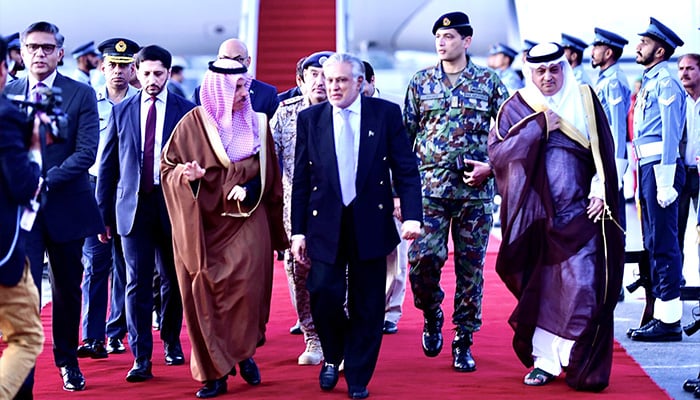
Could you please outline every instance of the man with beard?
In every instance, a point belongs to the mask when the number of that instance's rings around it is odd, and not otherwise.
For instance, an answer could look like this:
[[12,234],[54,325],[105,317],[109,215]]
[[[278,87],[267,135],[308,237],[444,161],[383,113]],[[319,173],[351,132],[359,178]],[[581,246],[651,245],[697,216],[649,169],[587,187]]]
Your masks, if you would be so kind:
[[162,319],[160,334],[164,347],[166,365],[184,365],[184,357],[179,339],[182,326],[182,304],[174,265],[171,227],[160,181],[160,156],[162,147],[167,141],[179,120],[196,105],[181,97],[170,93],[166,90],[172,59],[171,54],[162,47],[151,45],[140,50],[135,59],[138,76],[143,88],[141,92],[114,106],[110,119],[105,147],[103,152],[98,176],[97,197],[106,230],[99,237],[104,244],[111,238],[114,228],[121,237],[126,264],[126,314],[130,348],[135,359],[133,366],[126,376],[127,382],[141,382],[152,378],[153,338],[151,328],[151,316],[153,305],[152,291],[154,267],[161,275]]
[[98,67],[100,55],[95,48],[94,41],[92,41],[77,48],[72,52],[72,56],[76,59],[77,68],[71,77],[77,81],[90,85],[91,85],[91,81],[90,72]]
[[645,250],[650,254],[652,292],[655,299],[653,317],[648,323],[630,333],[631,340],[649,342],[682,341],[680,321],[682,314],[682,304],[680,300],[680,289],[682,273],[682,261],[677,238],[678,232],[678,196],[685,179],[685,170],[678,150],[685,123],[685,93],[679,81],[670,70],[668,61],[677,46],[681,46],[685,43],[670,29],[652,17],[647,31],[640,33],[641,39],[636,49],[636,62],[645,67],[642,87],[637,99],[634,114],[634,147],[638,160],[639,196],[642,218],[642,232]]
[[611,129],[615,146],[615,159],[620,197],[620,208],[619,212],[621,225],[625,228],[625,205],[622,179],[628,164],[626,153],[627,129],[627,115],[631,97],[627,78],[617,62],[622,55],[623,47],[628,43],[626,39],[612,32],[599,28],[595,28],[595,37],[591,54],[591,64],[593,68],[601,68],[595,86],[595,91],[603,107]]

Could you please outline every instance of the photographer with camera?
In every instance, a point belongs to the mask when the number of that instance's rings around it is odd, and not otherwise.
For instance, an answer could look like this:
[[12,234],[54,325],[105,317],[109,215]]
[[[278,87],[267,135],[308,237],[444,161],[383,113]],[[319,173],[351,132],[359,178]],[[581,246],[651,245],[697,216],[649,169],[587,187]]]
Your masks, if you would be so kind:
[[[21,53],[28,72],[27,77],[15,80],[7,85],[6,94],[36,102],[26,108],[30,115],[39,111],[49,115],[54,129],[47,135],[40,135],[41,154],[44,162],[42,172],[44,183],[38,197],[39,206],[34,226],[27,235],[27,251],[35,284],[41,289],[41,284],[44,252],[48,250],[52,295],[52,334],[55,365],[60,369],[64,389],[69,391],[84,390],[85,380],[79,368],[77,354],[81,306],[82,248],[85,237],[95,235],[104,228],[88,178],[88,168],[95,162],[99,131],[99,120],[95,92],[89,87],[57,73],[57,64],[64,54],[63,37],[56,26],[47,22],[35,22],[21,33]],[[60,88],[66,118],[61,118],[54,92]],[[42,90],[44,95],[37,98],[35,93]],[[52,105],[47,109],[44,104]]]
[[[3,228],[0,232],[0,328],[8,345],[0,358],[0,398],[13,398],[34,366],[38,355],[42,350],[44,338],[39,312],[39,298],[33,282],[24,244],[28,219],[32,213],[26,211],[31,199],[36,195],[40,182],[42,158],[39,149],[38,128],[31,134],[24,115],[4,95],[0,95],[0,172],[0,224]],[[4,40],[0,37],[0,94],[4,90],[8,73],[7,56],[7,46]],[[32,389],[30,380],[22,389],[20,398],[30,398]]]

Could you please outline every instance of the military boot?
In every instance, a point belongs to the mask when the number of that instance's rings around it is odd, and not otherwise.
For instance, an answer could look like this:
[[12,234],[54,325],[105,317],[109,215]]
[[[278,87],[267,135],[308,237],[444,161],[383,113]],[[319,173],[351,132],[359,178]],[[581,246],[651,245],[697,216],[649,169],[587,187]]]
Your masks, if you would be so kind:
[[433,310],[424,311],[424,326],[422,338],[422,345],[425,355],[429,357],[436,357],[441,352],[443,344],[443,339],[441,330],[443,325],[444,319],[443,312],[439,306]]
[[472,372],[476,370],[476,365],[471,353],[470,347],[472,344],[472,334],[462,329],[458,328],[456,331],[455,337],[452,343],[453,367],[456,371],[463,372]]

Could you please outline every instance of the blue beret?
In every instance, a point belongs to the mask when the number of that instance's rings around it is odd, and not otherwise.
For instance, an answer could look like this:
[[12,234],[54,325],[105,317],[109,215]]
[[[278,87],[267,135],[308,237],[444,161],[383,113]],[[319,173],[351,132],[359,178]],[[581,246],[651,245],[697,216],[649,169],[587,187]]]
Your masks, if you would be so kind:
[[515,57],[518,53],[513,49],[501,43],[497,43],[499,44],[493,45],[489,51],[489,55],[493,55],[501,53],[511,58],[515,58]]
[[134,56],[140,49],[139,45],[135,42],[131,40],[123,38],[111,38],[113,39],[108,39],[99,44],[98,48],[104,58],[105,62],[111,62],[125,64],[130,63],[134,61]]
[[302,71],[310,67],[314,67],[321,68],[325,62],[330,56],[334,54],[333,52],[329,51],[321,51],[312,54],[307,57],[304,61],[302,65]]
[[594,29],[595,35],[592,45],[603,44],[611,47],[615,47],[621,49],[630,42],[626,39],[612,32],[597,27]]
[[529,51],[530,49],[538,44],[538,42],[530,41],[532,40],[525,39],[523,43],[524,43],[524,46],[522,51],[525,52]]
[[96,49],[94,44],[94,40],[80,46],[73,50],[72,55],[76,59],[84,55],[91,54],[99,55],[99,54]]
[[639,33],[640,36],[646,36],[651,37],[656,40],[662,42],[669,47],[673,49],[679,46],[683,46],[684,42],[673,31],[653,17],[650,17],[650,24],[646,32]]
[[432,29],[432,33],[435,34],[440,29],[445,29],[454,28],[461,34],[467,36],[471,36],[473,32],[468,16],[462,12],[452,12],[441,15],[435,22]]
[[17,32],[12,34],[5,37],[4,39],[7,44],[7,48],[8,50],[15,49],[19,49],[21,46],[20,40],[20,36],[19,32]]
[[567,34],[562,33],[561,36],[562,40],[561,45],[564,48],[568,48],[566,47],[572,48],[577,51],[583,52],[588,45],[587,43],[580,39]]

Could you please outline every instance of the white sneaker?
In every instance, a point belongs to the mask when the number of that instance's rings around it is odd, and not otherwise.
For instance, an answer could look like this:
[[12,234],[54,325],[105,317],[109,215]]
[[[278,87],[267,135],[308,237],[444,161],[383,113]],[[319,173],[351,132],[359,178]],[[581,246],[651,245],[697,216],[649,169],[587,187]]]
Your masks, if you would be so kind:
[[306,349],[298,358],[298,365],[319,365],[324,358],[322,349],[320,343],[316,340],[309,340],[307,343]]

